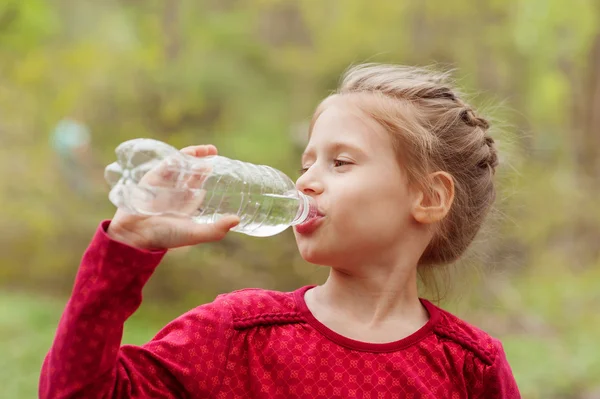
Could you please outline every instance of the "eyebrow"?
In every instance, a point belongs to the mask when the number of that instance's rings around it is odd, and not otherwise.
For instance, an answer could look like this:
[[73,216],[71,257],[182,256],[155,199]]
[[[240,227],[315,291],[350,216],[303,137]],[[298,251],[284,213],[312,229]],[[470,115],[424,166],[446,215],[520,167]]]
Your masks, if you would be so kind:
[[[346,149],[360,154],[365,154],[365,152],[360,146],[347,142],[335,142],[332,144],[328,145],[328,151],[338,151],[342,149]],[[314,151],[311,149],[307,149],[302,155],[301,160],[304,161],[307,157],[311,156]]]

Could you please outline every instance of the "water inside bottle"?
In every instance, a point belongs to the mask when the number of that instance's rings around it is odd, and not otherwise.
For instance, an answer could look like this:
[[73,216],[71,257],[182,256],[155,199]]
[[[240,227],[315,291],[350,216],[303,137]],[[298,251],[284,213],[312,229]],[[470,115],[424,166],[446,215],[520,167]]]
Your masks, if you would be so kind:
[[252,236],[261,237],[272,236],[283,231],[293,223],[300,206],[300,200],[294,192],[288,195],[249,193],[235,193],[229,192],[224,195],[218,192],[206,193],[207,197],[198,211],[198,215],[192,216],[193,220],[198,223],[211,223],[227,214],[238,214],[241,218],[240,224],[231,230],[241,232]]

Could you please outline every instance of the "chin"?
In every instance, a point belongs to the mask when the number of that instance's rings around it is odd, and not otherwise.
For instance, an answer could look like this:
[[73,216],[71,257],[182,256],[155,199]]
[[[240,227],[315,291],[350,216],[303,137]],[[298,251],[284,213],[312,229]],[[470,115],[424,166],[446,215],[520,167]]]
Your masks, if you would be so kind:
[[302,242],[302,240],[297,240],[297,244],[298,250],[302,258],[306,261],[310,263],[316,264],[320,264],[321,261],[324,256],[323,252],[323,248],[320,247],[314,243],[306,242]]
[[335,260],[339,258],[331,249],[321,245],[314,245],[314,243],[306,243],[298,242],[298,249],[301,256],[305,261],[315,265],[326,266],[330,266],[335,263]]
[[299,248],[299,252],[302,258],[306,261],[313,264],[322,264],[322,260],[323,256],[317,251]]

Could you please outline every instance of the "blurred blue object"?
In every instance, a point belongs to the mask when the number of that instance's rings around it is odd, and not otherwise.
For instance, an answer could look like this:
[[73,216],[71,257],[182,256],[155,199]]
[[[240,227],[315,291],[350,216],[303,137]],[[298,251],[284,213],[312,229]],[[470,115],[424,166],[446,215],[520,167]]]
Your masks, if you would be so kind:
[[73,119],[65,118],[58,123],[53,132],[51,138],[52,145],[56,152],[62,157],[77,157],[76,155],[80,150],[88,148],[91,140],[91,135],[89,129],[83,124]]
[[60,172],[72,189],[79,193],[84,194],[89,191],[89,186],[86,166],[89,159],[89,155],[91,139],[91,134],[89,128],[84,124],[71,118],[64,118],[57,124],[52,133],[50,139],[50,144],[58,156]]

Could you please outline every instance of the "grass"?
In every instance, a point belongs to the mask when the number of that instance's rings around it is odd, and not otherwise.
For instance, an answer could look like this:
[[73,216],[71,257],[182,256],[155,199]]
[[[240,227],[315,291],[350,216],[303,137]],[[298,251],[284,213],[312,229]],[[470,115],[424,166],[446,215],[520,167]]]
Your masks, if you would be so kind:
[[[13,399],[29,399],[37,397],[38,382],[40,369],[45,355],[51,345],[57,324],[65,304],[65,300],[45,297],[36,297],[29,294],[8,292],[0,292],[0,360],[0,384],[3,388],[1,397]],[[168,322],[172,311],[165,312],[159,317],[150,317],[147,310],[141,310],[128,321],[125,329],[123,343],[140,344],[152,338],[160,328]]]

